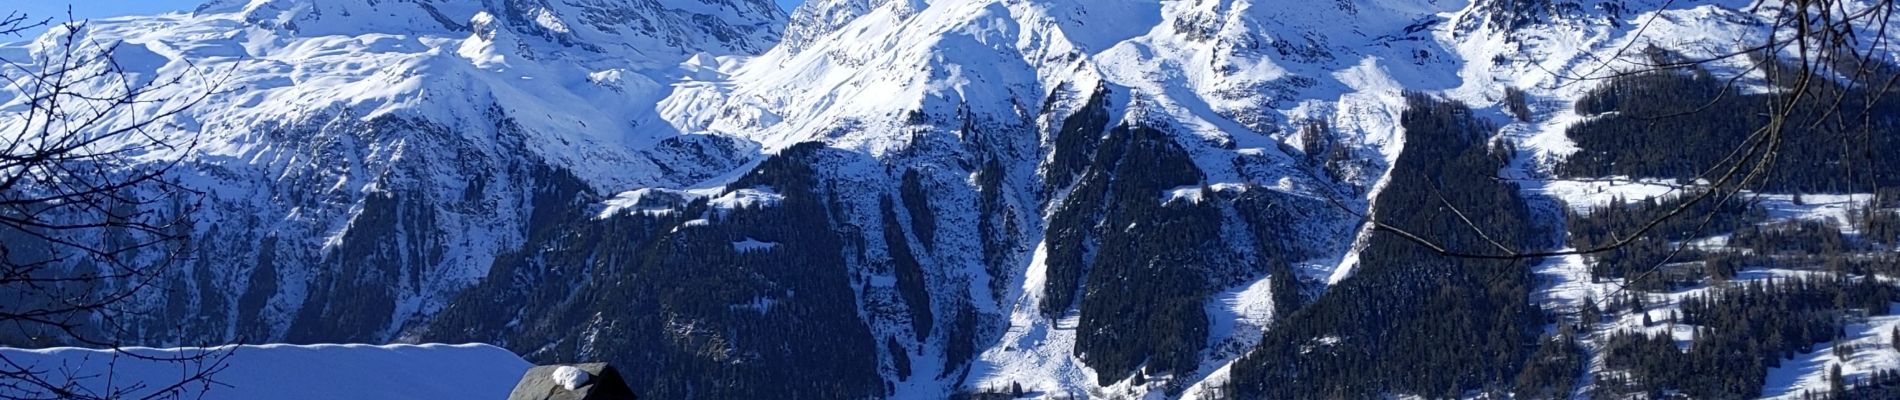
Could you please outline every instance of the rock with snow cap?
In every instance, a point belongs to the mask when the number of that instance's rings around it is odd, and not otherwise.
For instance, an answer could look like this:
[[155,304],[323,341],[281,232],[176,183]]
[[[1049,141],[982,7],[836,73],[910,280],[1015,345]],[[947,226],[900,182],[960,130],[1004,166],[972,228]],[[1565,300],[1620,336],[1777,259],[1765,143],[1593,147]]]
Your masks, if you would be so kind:
[[587,363],[583,364],[537,366],[528,370],[510,394],[508,400],[632,400],[637,398],[616,369],[606,363]]

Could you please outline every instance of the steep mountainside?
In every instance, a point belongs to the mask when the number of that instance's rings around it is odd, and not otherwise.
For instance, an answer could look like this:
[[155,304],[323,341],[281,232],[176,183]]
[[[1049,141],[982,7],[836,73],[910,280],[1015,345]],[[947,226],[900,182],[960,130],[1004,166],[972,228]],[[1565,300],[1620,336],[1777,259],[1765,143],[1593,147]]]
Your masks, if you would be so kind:
[[[259,0],[208,4],[195,13],[96,21],[78,28],[81,42],[95,40],[115,45],[114,59],[133,76],[165,77],[213,74],[230,79],[202,105],[161,123],[174,128],[155,133],[199,140],[200,145],[175,149],[187,162],[180,179],[204,191],[203,212],[193,215],[199,251],[163,293],[153,293],[150,331],[132,333],[158,343],[210,341],[385,341],[406,325],[435,312],[454,293],[482,277],[498,254],[521,248],[531,228],[565,213],[580,212],[601,199],[593,193],[632,186],[690,184],[722,173],[757,157],[757,146],[726,138],[679,134],[653,118],[652,104],[668,89],[662,82],[693,72],[688,56],[703,60],[768,47],[775,42],[784,15],[768,2],[445,2]],[[26,61],[55,50],[62,27],[36,41],[7,47],[7,59]],[[164,87],[179,102],[204,89],[187,84]],[[6,115],[14,118],[23,105],[10,97]],[[171,321],[188,321],[174,331]]]
[[[1602,58],[1626,47],[1690,57],[1721,52],[1764,35],[1766,12],[1744,1],[1372,0],[809,0],[788,16],[764,0],[224,0],[190,13],[94,21],[80,34],[121,45],[115,57],[141,74],[180,73],[190,65],[232,69],[236,87],[175,120],[175,132],[200,132],[206,144],[183,151],[186,183],[208,189],[191,263],[138,301],[153,311],[128,340],[164,343],[231,340],[308,342],[479,341],[500,345],[536,361],[601,359],[619,362],[637,390],[657,398],[934,398],[1022,391],[1032,395],[1129,398],[1467,396],[1492,390],[1587,395],[1596,373],[1626,370],[1614,351],[1636,341],[1573,333],[1583,308],[1642,278],[1580,272],[1616,259],[1572,257],[1510,262],[1445,259],[1360,222],[1360,213],[1469,246],[1487,246],[1487,233],[1458,231],[1458,219],[1481,221],[1514,248],[1573,247],[1596,209],[1658,193],[1645,184],[1600,187],[1548,178],[1688,179],[1676,169],[1587,160],[1657,160],[1669,156],[1631,151],[1622,111],[1650,111],[1621,91],[1658,83],[1571,79],[1600,71]],[[51,47],[56,30],[37,42],[0,47],[0,56],[24,60]],[[1772,186],[1770,190],[1855,193],[1878,190],[1846,185]],[[1748,72],[1739,57],[1698,71],[1724,77]],[[1802,267],[1756,262],[1746,266],[1771,277]],[[20,100],[0,96],[3,125]],[[1651,379],[1655,391],[1691,384]],[[1604,312],[1633,322],[1641,309]],[[1855,371],[1898,367],[1866,360]],[[1755,96],[1773,89],[1743,78]]]

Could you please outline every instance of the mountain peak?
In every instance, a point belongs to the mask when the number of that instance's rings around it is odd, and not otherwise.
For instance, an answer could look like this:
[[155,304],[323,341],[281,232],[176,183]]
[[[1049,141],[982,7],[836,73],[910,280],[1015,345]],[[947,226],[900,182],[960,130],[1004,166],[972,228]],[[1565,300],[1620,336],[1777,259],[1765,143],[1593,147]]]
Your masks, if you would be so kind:
[[1648,10],[1655,10],[1664,6],[1664,2],[1652,0],[1588,3],[1569,0],[1475,0],[1458,24],[1459,28],[1467,31],[1481,27],[1503,32],[1515,31],[1530,26],[1568,21],[1589,21],[1616,27],[1625,16]]
[[928,6],[920,0],[810,0],[802,4],[792,11],[781,46],[792,52],[798,52],[809,46],[818,39],[848,24],[857,18],[873,10],[886,6],[901,7],[903,13],[912,14]]
[[403,32],[424,35],[453,35],[471,31],[470,19],[483,12],[491,14],[496,26],[569,49],[615,54],[631,53],[668,58],[685,55],[679,48],[726,54],[757,54],[778,43],[787,15],[768,0],[488,0],[478,1],[421,0],[217,0],[197,8],[199,14],[237,13],[248,24],[310,36]]

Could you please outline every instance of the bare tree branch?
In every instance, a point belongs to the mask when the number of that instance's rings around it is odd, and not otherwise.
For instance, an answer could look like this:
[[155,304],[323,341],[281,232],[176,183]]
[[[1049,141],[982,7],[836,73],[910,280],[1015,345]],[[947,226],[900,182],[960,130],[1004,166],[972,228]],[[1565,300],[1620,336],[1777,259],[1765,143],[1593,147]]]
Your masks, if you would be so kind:
[[[1726,157],[1697,178],[1705,188],[1673,209],[1629,232],[1615,234],[1612,242],[1597,247],[1573,249],[1517,250],[1485,237],[1496,250],[1450,248],[1432,237],[1387,224],[1375,216],[1359,212],[1331,197],[1330,203],[1375,228],[1449,257],[1510,260],[1596,254],[1627,247],[1670,220],[1680,218],[1705,201],[1718,197],[1727,201],[1761,183],[1774,164],[1795,113],[1809,102],[1826,102],[1812,123],[1821,124],[1839,111],[1850,91],[1872,73],[1875,57],[1887,50],[1886,30],[1896,7],[1893,0],[1879,0],[1860,10],[1848,11],[1844,0],[1795,0],[1781,4],[1763,44],[1695,60],[1643,64],[1641,69],[1600,74],[1634,47],[1651,23],[1662,15],[1660,11],[1648,18],[1633,37],[1595,67],[1580,76],[1550,72],[1562,82],[1600,81],[1659,71],[1687,68],[1752,55],[1762,56],[1737,76],[1726,79],[1718,99],[1672,115],[1637,116],[1644,119],[1668,118],[1709,111],[1748,74],[1761,70],[1769,87],[1786,88],[1780,95],[1771,97],[1769,122],[1751,134]],[[1835,99],[1816,98],[1826,94],[1817,88],[1816,79],[1825,79],[1828,58],[1846,53],[1856,64],[1835,90]],[[1792,82],[1780,82],[1782,72],[1780,54],[1792,50],[1795,61]],[[1888,81],[1868,96],[1883,96],[1900,78],[1900,74],[1890,74]],[[1868,46],[1859,46],[1860,31],[1870,27],[1875,32]],[[1465,218],[1466,227],[1483,235],[1484,230]],[[1727,166],[1714,180],[1705,179],[1710,172]],[[1871,101],[1862,118],[1873,118]],[[1755,8],[1769,6],[1767,0],[1757,0]],[[1446,202],[1462,219],[1463,213]]]
[[[163,354],[127,350],[122,343],[139,339],[124,317],[138,314],[130,300],[165,289],[155,284],[173,276],[191,249],[192,215],[201,194],[177,181],[185,156],[199,145],[198,131],[172,126],[176,119],[225,88],[230,71],[207,71],[191,64],[177,74],[130,70],[114,57],[119,45],[90,38],[87,23],[70,18],[54,27],[27,59],[0,59],[0,106],[0,343],[12,345],[76,345],[114,350],[112,366],[119,360],[178,364],[181,372],[176,382],[118,382],[112,371],[60,370],[58,366],[30,365],[0,354],[0,398],[120,399],[129,398],[175,398],[213,386],[212,375],[223,369],[234,347]],[[20,33],[49,24],[17,12],[0,19],[0,35]]]

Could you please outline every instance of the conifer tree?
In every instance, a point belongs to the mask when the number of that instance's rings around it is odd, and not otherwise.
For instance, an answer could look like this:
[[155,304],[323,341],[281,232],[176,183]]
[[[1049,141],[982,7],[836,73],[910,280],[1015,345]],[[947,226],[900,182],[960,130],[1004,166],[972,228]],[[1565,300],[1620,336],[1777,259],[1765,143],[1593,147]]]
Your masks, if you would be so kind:
[[1845,386],[1843,381],[1841,364],[1837,363],[1832,365],[1828,376],[1828,380],[1830,385],[1830,397],[1835,398],[1841,397],[1845,392]]

